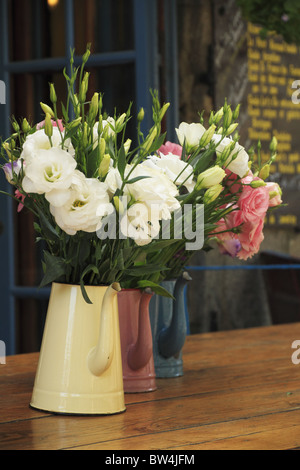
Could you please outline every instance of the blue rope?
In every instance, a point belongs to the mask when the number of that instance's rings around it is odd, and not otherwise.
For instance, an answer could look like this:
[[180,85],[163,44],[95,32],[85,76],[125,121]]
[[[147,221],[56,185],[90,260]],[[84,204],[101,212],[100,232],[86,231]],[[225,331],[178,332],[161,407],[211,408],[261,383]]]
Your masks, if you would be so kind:
[[186,270],[200,271],[210,271],[233,270],[277,270],[296,269],[300,269],[300,264],[274,264],[270,265],[258,265],[226,266],[188,266],[187,265]]

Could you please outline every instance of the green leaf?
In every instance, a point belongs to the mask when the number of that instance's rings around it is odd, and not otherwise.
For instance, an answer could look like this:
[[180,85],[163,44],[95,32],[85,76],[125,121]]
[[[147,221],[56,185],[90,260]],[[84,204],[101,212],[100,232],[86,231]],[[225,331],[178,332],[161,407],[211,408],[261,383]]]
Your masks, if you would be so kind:
[[155,139],[150,148],[148,152],[149,154],[150,155],[158,150],[163,144],[165,140],[166,134],[167,133],[165,133],[161,135],[156,139]]
[[143,251],[147,253],[156,252],[165,248],[171,245],[179,242],[179,240],[177,239],[168,239],[166,240],[160,240],[156,242],[154,241],[153,240],[151,244],[145,246],[143,249]]
[[66,123],[67,121],[68,123],[69,119],[68,113],[66,109],[66,108],[63,103],[61,103],[62,113],[62,114]]
[[101,243],[97,243],[96,245],[95,252],[95,257],[96,261],[97,261],[101,260],[103,251],[103,247]]
[[38,214],[40,220],[40,224],[42,231],[44,235],[48,240],[57,241],[58,237],[59,237],[57,232],[43,212],[42,212],[40,208],[37,208]]
[[182,150],[181,159],[184,163],[185,162],[187,161],[186,148],[186,142],[185,139],[182,147]]
[[81,125],[81,122],[77,122],[79,123],[73,127],[66,129],[65,131],[64,142],[67,139],[71,139],[72,141],[73,136],[77,134],[78,129]]
[[199,154],[201,155],[195,159],[198,162],[194,165],[195,160],[192,164],[194,167],[195,165],[195,173],[198,174],[199,174],[204,171],[208,168],[212,160],[212,151],[209,149],[203,153]]
[[38,225],[35,221],[33,224],[34,228],[35,231],[40,234],[41,233],[41,229],[39,225],[39,223]]
[[111,284],[116,281],[116,277],[118,273],[118,269],[116,268],[112,269],[110,269],[107,274],[105,278],[105,284]]
[[86,166],[87,176],[88,178],[92,178],[98,175],[99,165],[100,167],[100,156],[98,147],[97,147],[89,153],[87,157]]
[[125,171],[126,165],[126,156],[125,152],[124,145],[122,145],[119,151],[118,158],[118,169],[120,174],[123,180]]
[[140,180],[148,178],[151,178],[151,176],[137,176],[139,177],[135,177],[127,181],[126,180],[126,184],[132,184]]
[[110,270],[110,259],[106,258],[108,259],[106,259],[101,263],[99,267],[101,274],[103,274]]
[[143,265],[139,266],[135,266],[131,268],[126,270],[123,274],[134,277],[141,277],[149,274],[168,270],[168,268],[167,267],[163,267],[159,265]]
[[56,257],[52,255],[48,252],[44,250],[44,261],[43,265],[45,274],[43,279],[39,287],[44,287],[49,284],[53,282],[58,281],[66,274],[66,261],[62,258]]
[[125,267],[124,264],[124,260],[123,249],[120,249],[119,253],[118,254],[116,266],[117,269],[123,271]]
[[151,281],[145,280],[141,280],[137,282],[139,288],[151,288],[152,291],[158,295],[174,299],[174,298],[170,292],[169,292],[160,285],[155,283]]
[[94,265],[90,265],[86,267],[82,274],[80,279],[80,283],[81,291],[85,301],[89,304],[93,304],[92,303],[87,294],[84,283],[84,278],[88,273],[93,272],[94,274],[99,275],[99,271],[97,267]]
[[83,265],[89,256],[90,254],[90,244],[89,240],[82,241],[82,240],[78,243],[80,243],[80,246],[78,259],[77,261],[79,265]]

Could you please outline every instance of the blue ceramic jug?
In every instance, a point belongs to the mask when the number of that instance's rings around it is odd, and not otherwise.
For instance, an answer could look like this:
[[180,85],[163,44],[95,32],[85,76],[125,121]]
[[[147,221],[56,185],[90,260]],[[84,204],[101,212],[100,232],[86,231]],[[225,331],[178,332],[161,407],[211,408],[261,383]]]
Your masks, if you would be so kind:
[[186,339],[187,331],[187,315],[184,298],[184,290],[187,283],[191,278],[186,271],[181,277],[176,280],[162,282],[161,285],[173,295],[174,299],[156,295],[151,300],[149,309],[152,333],[153,341],[153,351],[156,378],[167,378],[182,376],[183,372],[182,349]]

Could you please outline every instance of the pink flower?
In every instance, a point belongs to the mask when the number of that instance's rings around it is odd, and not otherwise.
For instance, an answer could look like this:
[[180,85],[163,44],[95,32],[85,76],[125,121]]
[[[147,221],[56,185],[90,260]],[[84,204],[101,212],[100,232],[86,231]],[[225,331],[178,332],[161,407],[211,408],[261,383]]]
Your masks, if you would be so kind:
[[[64,131],[64,127],[61,119],[58,119],[57,122],[52,119],[51,122],[53,127],[60,127],[59,128],[62,133]],[[45,125],[45,120],[40,122],[36,125],[36,129],[38,130],[42,129]],[[58,126],[57,125],[58,122]]]
[[264,224],[264,217],[260,218],[258,217],[251,220],[245,220],[243,212],[236,207],[236,209],[226,216],[226,223],[227,229],[231,230],[236,227],[239,227],[240,232],[234,236],[241,242],[241,250],[237,253],[237,257],[242,260],[246,260],[254,255],[258,253],[261,244],[264,238],[263,232]]
[[278,184],[273,182],[270,182],[266,184],[266,188],[269,194],[269,207],[274,207],[279,205],[282,203],[281,192],[280,188]]
[[264,224],[263,220],[259,220],[254,223],[250,222],[247,222],[243,224],[241,233],[238,236],[242,249],[238,252],[237,257],[242,260],[246,260],[250,258],[254,255],[258,253],[261,244],[264,239],[263,230]]
[[244,186],[241,194],[238,201],[238,205],[241,211],[241,217],[244,222],[250,222],[254,223],[258,220],[264,219],[265,216],[269,207],[269,192],[264,185],[264,187],[253,188],[249,186]]
[[21,200],[22,202],[21,201],[18,205],[17,212],[20,213],[24,206],[24,203],[23,205],[26,196],[22,194],[21,194],[19,190],[16,190],[15,193],[15,197]]
[[157,150],[164,155],[168,155],[170,153],[181,157],[182,153],[182,147],[179,145],[168,141]]
[[[216,237],[221,241],[225,241],[228,237],[229,236],[234,235],[229,232],[227,232],[228,229],[227,225],[224,219],[225,218],[221,219],[215,224],[217,225],[216,229],[212,232],[210,234],[211,236]],[[221,233],[225,231],[227,231],[225,233]]]
[[211,236],[217,237],[219,249],[221,254],[228,255],[235,258],[241,249],[241,244],[236,235],[231,232],[227,232],[228,228],[224,219],[217,222],[217,228],[211,234]]
[[255,179],[250,169],[247,175],[247,176],[241,179],[237,175],[226,169],[225,171],[227,176],[225,182],[229,189],[232,194],[235,194],[242,189],[244,184],[249,184]]

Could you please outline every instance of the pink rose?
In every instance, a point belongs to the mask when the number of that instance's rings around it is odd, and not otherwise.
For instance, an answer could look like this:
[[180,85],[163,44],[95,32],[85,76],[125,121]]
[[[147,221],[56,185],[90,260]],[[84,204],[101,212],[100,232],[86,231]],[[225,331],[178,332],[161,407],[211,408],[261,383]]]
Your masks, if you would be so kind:
[[237,205],[232,206],[232,210],[233,209],[226,217],[225,221],[227,230],[231,230],[231,229],[239,226],[244,223],[243,214],[242,212]]
[[257,179],[259,179],[254,177],[251,171],[252,170],[249,170],[247,176],[241,179],[237,175],[226,169],[225,171],[227,176],[225,181],[227,186],[231,193],[235,194],[243,188],[243,185],[249,185],[253,180]]
[[249,220],[244,220],[242,210],[235,210],[226,216],[226,223],[227,229],[231,230],[236,227],[239,227],[240,233],[235,235],[241,244],[241,250],[237,254],[238,259],[246,260],[254,255],[258,253],[261,244],[264,238],[263,232],[264,224],[264,218],[257,218],[253,221]]
[[242,231],[238,236],[242,249],[238,252],[237,257],[242,260],[246,260],[250,258],[254,255],[258,253],[261,244],[264,239],[263,231],[264,223],[262,219],[254,223],[248,221],[242,225]]
[[240,190],[241,188],[242,187],[238,176],[227,169],[225,169],[226,176],[224,180],[224,182],[228,188],[230,192],[234,194]]
[[249,186],[244,186],[241,194],[238,201],[238,205],[242,213],[241,216],[244,222],[250,222],[254,223],[259,219],[264,219],[265,216],[269,207],[269,192],[264,185],[264,187],[253,188]]
[[[57,125],[56,120],[55,122],[52,118],[51,122],[53,127],[58,127],[62,133],[64,131],[64,127],[61,119],[59,119],[57,120],[58,124],[58,126]],[[40,122],[36,125],[36,129],[38,130],[42,129],[45,125],[45,120]]]
[[278,184],[273,182],[270,182],[266,184],[266,188],[269,194],[269,207],[274,207],[279,205],[282,203],[281,192],[280,188]]
[[181,157],[182,153],[182,148],[180,145],[167,141],[165,144],[160,147],[158,151],[164,155],[168,155],[170,153]]
[[[214,237],[216,236],[220,241],[225,241],[231,233],[226,231],[228,231],[228,227],[224,219],[225,218],[221,219],[215,224],[217,225],[216,229],[212,232],[209,234]],[[221,233],[225,231],[227,232],[223,233]]]
[[241,244],[236,235],[231,232],[228,232],[228,228],[224,219],[222,219],[217,222],[217,228],[210,235],[218,239],[218,243],[219,249],[221,254],[228,255],[232,257],[236,257],[238,253],[241,249]]

